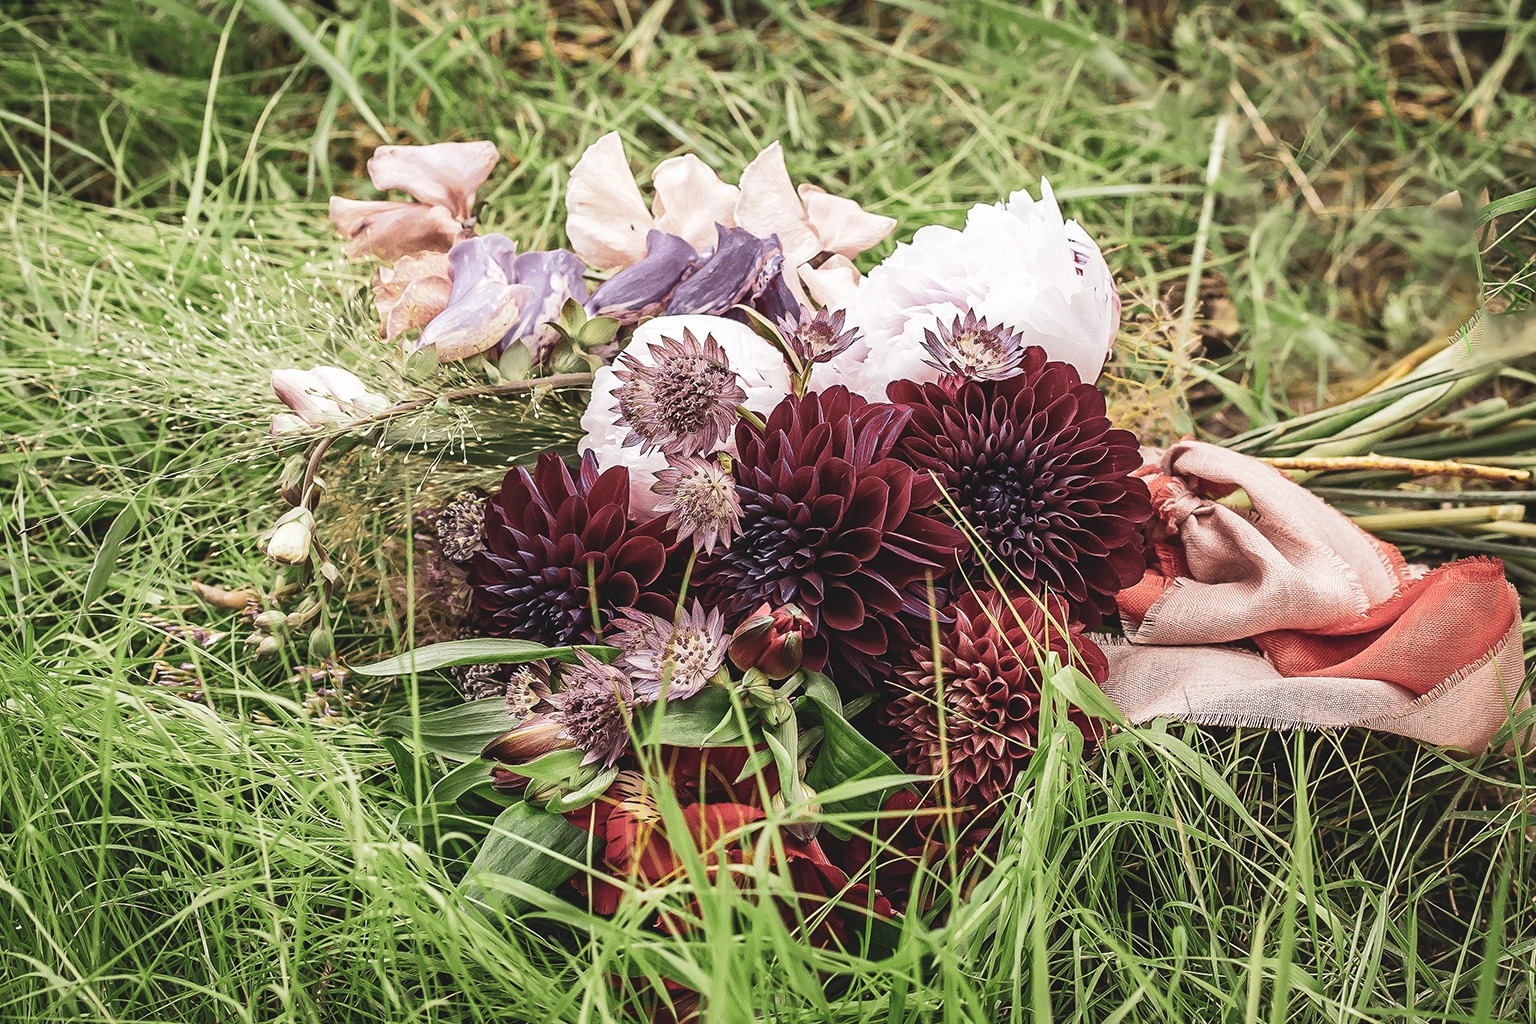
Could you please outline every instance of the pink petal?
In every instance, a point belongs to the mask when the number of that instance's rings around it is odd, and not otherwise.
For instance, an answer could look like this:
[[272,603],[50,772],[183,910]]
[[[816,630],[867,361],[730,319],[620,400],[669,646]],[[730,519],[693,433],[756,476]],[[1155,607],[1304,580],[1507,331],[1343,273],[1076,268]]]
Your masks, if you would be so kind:
[[631,173],[622,143],[617,132],[610,132],[589,147],[572,170],[566,198],[568,214],[566,228],[573,250],[587,264],[599,269],[624,269],[643,258],[646,251],[646,235],[654,223]]
[[424,326],[446,307],[451,286],[451,266],[447,254],[435,252],[423,252],[403,257],[392,267],[379,266],[376,270],[372,282],[373,300],[380,317],[382,334],[388,341],[405,331]]
[[386,261],[393,261],[407,255],[425,250],[447,251],[460,239],[471,234],[443,207],[419,203],[352,200],[332,195],[330,202],[330,216],[339,232],[351,240],[347,248],[347,258],[358,259],[371,255]]
[[698,251],[712,246],[716,239],[716,223],[728,227],[735,226],[734,212],[740,193],[737,187],[722,182],[715,171],[693,154],[666,159],[656,167],[652,176],[653,199],[652,206],[656,229],[683,238]]
[[743,170],[740,181],[741,194],[735,212],[737,225],[760,237],[776,234],[784,251],[786,268],[797,267],[822,251],[822,246],[788,175],[780,144],[775,142],[764,150]]
[[392,340],[403,332],[424,327],[445,309],[449,300],[451,282],[447,277],[423,278],[409,283],[382,319],[382,330],[386,340]]
[[309,425],[317,425],[327,421],[341,418],[342,414],[340,406],[330,395],[323,381],[312,372],[295,369],[276,369],[271,372],[271,385],[278,398]]
[[856,201],[829,194],[815,185],[801,184],[799,194],[812,227],[820,240],[823,249],[851,259],[880,243],[895,229],[897,222],[894,218],[866,213]]
[[797,270],[802,283],[813,299],[822,307],[834,309],[845,308],[857,292],[861,276],[852,261],[844,255],[832,255],[818,269],[804,264]]
[[499,158],[494,143],[486,141],[464,143],[444,143],[422,146],[380,146],[367,163],[370,177],[375,187],[381,190],[399,189],[409,193],[422,202],[444,207],[460,222],[471,222],[476,190],[488,177]]

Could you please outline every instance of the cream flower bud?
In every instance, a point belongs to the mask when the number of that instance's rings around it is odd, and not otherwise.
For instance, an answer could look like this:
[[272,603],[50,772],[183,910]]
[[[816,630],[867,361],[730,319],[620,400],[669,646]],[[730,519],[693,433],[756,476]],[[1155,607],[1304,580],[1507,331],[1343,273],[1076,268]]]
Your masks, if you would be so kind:
[[306,563],[311,555],[314,525],[313,515],[305,508],[292,509],[280,519],[266,545],[266,555],[283,564],[297,565]]

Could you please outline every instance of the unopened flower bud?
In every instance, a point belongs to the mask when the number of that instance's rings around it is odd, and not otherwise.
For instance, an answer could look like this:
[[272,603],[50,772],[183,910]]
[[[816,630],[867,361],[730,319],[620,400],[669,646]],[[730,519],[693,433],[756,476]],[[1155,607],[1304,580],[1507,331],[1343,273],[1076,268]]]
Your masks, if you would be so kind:
[[281,648],[280,642],[274,636],[266,636],[261,639],[256,648],[254,655],[255,658],[260,659],[270,656],[279,652]]
[[291,413],[272,414],[269,431],[273,437],[296,434],[304,432],[310,429],[310,424],[297,414]]
[[280,563],[292,565],[304,564],[309,560],[312,547],[314,520],[313,515],[301,507],[292,510],[281,518],[267,543],[266,554]]
[[278,609],[270,609],[255,616],[253,620],[253,624],[271,633],[279,632],[286,627],[288,616]]
[[[807,802],[795,808],[792,819],[784,825],[785,831],[795,838],[805,842],[815,840],[822,823],[816,818],[823,812],[819,802]],[[785,812],[788,802],[782,790],[772,795],[772,809],[781,814]],[[808,801],[816,795],[814,790],[802,781],[798,783],[799,793],[798,800]]]
[[328,628],[321,626],[312,631],[309,638],[308,649],[310,658],[316,661],[326,661],[335,656],[335,646],[333,634]]
[[563,737],[564,725],[558,720],[545,715],[532,715],[517,726],[491,742],[482,751],[482,758],[501,762],[510,765],[524,764],[553,751],[571,748],[575,745],[570,739]]
[[559,782],[544,780],[533,780],[528,783],[525,792],[525,798],[530,804],[541,806],[565,795],[568,789]]
[[788,604],[776,610],[765,604],[733,633],[728,649],[729,658],[738,669],[758,668],[771,679],[780,680],[787,678],[800,668],[803,657],[804,643],[814,632],[811,621],[796,605]]

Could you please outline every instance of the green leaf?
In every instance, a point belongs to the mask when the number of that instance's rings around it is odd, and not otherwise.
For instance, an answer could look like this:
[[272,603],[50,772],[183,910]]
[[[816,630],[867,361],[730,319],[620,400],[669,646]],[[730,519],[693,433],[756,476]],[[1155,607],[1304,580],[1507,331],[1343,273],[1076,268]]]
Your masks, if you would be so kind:
[[1049,685],[1060,692],[1074,705],[1090,715],[1107,720],[1123,727],[1128,725],[1123,713],[1102,691],[1092,679],[1075,667],[1067,665],[1050,677]]
[[839,717],[846,717],[840,694],[835,684],[828,676],[818,672],[804,672],[805,678],[802,687],[804,696],[815,697]]
[[1480,226],[1497,217],[1536,206],[1536,188],[1531,188],[1493,201],[1480,209],[1477,214],[1476,225]]
[[520,381],[528,379],[532,369],[532,354],[526,345],[519,341],[509,345],[497,364],[498,373],[505,381]]
[[[655,734],[657,741],[665,745],[685,747],[703,747],[738,746],[743,744],[739,725],[736,721],[729,691],[721,686],[710,685],[687,699],[668,702]],[[637,715],[637,733],[642,737],[652,736],[650,718]]]
[[773,750],[765,748],[755,751],[747,760],[738,776],[734,781],[738,783],[755,774],[773,762],[775,755]]
[[462,764],[437,782],[432,788],[428,797],[428,803],[453,804],[461,796],[483,785],[489,787],[491,780],[491,764],[477,759]]
[[[825,737],[806,776],[806,782],[822,796],[822,808],[827,813],[866,818],[879,811],[889,790],[898,788],[904,783],[897,781],[867,792],[852,787],[840,794],[837,787],[847,783],[870,779],[908,779],[891,759],[818,697],[808,693],[795,702],[797,711],[819,720],[825,731]],[[848,829],[829,822],[827,828],[840,837],[846,837]]]
[[544,808],[551,813],[562,814],[585,807],[603,795],[612,784],[618,773],[618,769],[614,767],[599,772],[588,782],[580,788],[549,801]]
[[393,137],[367,103],[356,79],[334,54],[299,20],[285,0],[252,0],[252,5],[289,36],[347,95],[354,106],[380,138],[388,141]]
[[579,335],[576,340],[579,345],[584,348],[592,348],[606,343],[611,340],[621,327],[619,320],[609,317],[598,317],[589,321],[582,327]]
[[569,665],[576,662],[575,649],[583,650],[604,661],[611,661],[618,653],[616,648],[592,645],[574,647],[549,647],[527,641],[503,639],[472,639],[445,642],[428,646],[371,664],[353,667],[352,671],[363,676],[385,676],[404,675],[469,664],[518,664],[541,660],[558,660]]
[[476,877],[494,875],[515,879],[550,893],[577,872],[579,863],[584,863],[590,837],[588,833],[571,825],[561,816],[521,802],[502,812],[495,820],[468,873],[467,899],[497,912],[506,914],[517,913],[525,904],[502,893],[484,888],[475,882]]
[[570,781],[580,776],[590,777],[592,773],[585,770],[581,764],[585,753],[578,749],[566,749],[551,752],[525,764],[515,766],[511,769],[523,777],[539,781],[562,783]]
[[430,379],[437,371],[440,365],[440,357],[436,345],[426,345],[412,352],[407,359],[403,372],[404,378],[413,383],[420,384]]
[[[452,761],[477,761],[486,745],[512,728],[517,723],[508,712],[504,700],[498,696],[466,703],[421,716],[419,720],[419,732],[423,747],[431,753]],[[411,715],[394,715],[383,720],[378,727],[382,732],[411,737],[414,733]]]
[[134,504],[129,504],[120,511],[111,524],[94,559],[86,584],[81,608],[87,608],[105,593],[112,573],[116,567],[121,545],[137,518],[137,512]]

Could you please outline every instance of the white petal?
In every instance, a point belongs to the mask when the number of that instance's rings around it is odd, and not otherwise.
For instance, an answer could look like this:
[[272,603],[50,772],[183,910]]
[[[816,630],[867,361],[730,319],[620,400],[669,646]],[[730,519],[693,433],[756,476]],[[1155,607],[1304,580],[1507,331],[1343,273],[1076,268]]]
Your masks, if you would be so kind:
[[800,185],[799,194],[811,225],[820,240],[823,249],[852,259],[883,241],[895,229],[897,222],[894,218],[867,213],[856,201],[830,194],[816,186],[807,183]]
[[342,404],[350,404],[357,398],[368,393],[368,389],[356,375],[342,368],[321,365],[313,367],[310,372],[319,379],[332,398]]
[[652,175],[654,228],[683,238],[697,250],[714,247],[717,237],[715,225],[735,226],[734,212],[740,193],[738,188],[721,181],[716,172],[695,155],[687,154],[665,160],[657,166]]
[[821,307],[835,309],[844,308],[857,295],[861,277],[853,262],[847,256],[835,255],[826,260],[818,269],[807,264],[798,268],[799,278],[811,296]]
[[646,250],[645,238],[654,221],[633,178],[618,132],[610,132],[589,147],[572,170],[566,198],[568,212],[566,230],[574,252],[587,264],[599,269],[624,269],[644,257]]
[[408,192],[422,202],[444,207],[460,222],[471,219],[476,191],[487,178],[499,158],[494,143],[486,141],[463,143],[443,143],[421,146],[380,146],[367,163],[370,177],[375,187],[381,190],[399,189]]
[[780,144],[774,142],[755,157],[742,173],[740,181],[740,196],[735,213],[737,225],[760,237],[776,234],[784,251],[786,267],[796,267],[819,254],[823,248],[788,174]]
[[340,406],[331,397],[323,381],[312,372],[295,369],[274,369],[271,373],[271,385],[278,398],[308,424],[315,425],[344,418]]

